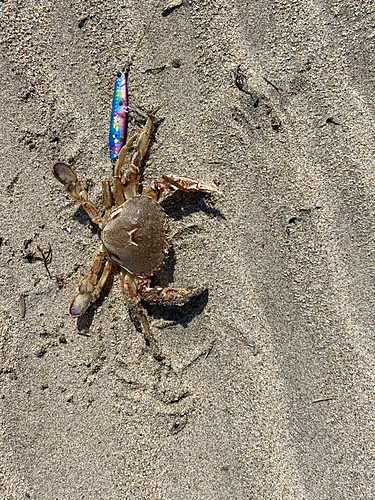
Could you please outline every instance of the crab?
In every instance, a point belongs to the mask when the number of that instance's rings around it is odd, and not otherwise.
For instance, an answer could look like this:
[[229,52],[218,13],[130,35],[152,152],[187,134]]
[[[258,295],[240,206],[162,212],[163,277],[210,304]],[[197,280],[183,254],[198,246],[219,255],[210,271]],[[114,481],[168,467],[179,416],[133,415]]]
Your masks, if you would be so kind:
[[[130,315],[146,334],[150,332],[147,314],[141,306],[141,298],[149,303],[165,305],[172,304],[181,305],[197,294],[197,289],[151,287],[150,277],[161,268],[167,257],[170,244],[168,217],[159,203],[165,190],[172,192],[176,190],[190,192],[217,193],[216,189],[192,178],[174,175],[164,175],[143,190],[142,194],[138,194],[140,174],[139,168],[148,148],[156,114],[160,107],[148,114],[146,124],[141,132],[132,136],[122,148],[115,163],[113,177],[113,195],[110,181],[102,180],[102,196],[105,209],[103,216],[91,200],[71,167],[65,163],[59,162],[54,164],[52,168],[54,176],[64,185],[67,192],[73,199],[80,202],[94,224],[98,225],[101,231],[101,243],[89,273],[79,283],[76,293],[69,306],[69,314],[73,317],[80,317],[99,296],[114,267],[119,267],[121,287],[127,301]],[[129,165],[122,180],[121,172],[127,155],[133,149]]]

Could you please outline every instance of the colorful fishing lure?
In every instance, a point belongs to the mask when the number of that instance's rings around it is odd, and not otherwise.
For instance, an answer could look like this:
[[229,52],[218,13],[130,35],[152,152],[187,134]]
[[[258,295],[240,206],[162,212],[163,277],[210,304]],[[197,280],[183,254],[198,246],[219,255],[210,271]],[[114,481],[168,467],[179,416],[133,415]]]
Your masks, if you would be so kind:
[[116,160],[124,142],[126,130],[127,100],[127,94],[126,77],[124,73],[118,70],[114,91],[112,106],[109,135],[109,150],[111,161],[115,161]]

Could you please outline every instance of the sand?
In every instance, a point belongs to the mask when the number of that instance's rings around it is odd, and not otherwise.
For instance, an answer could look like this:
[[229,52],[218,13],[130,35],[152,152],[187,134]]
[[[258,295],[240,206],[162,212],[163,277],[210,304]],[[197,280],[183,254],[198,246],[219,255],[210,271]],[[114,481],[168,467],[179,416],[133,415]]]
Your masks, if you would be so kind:
[[[2,414],[0,498],[44,500],[113,499],[210,500],[271,499],[346,500],[375,498],[374,421],[374,250],[374,39],[375,9],[372,1],[313,2],[222,0],[167,2],[146,0],[118,1],[4,1],[0,5],[0,93],[1,195],[0,255],[1,323],[0,399]],[[129,107],[143,111],[162,105],[148,154],[141,169],[144,187],[163,174],[187,175],[216,186],[221,193],[210,195],[176,193],[162,204],[169,216],[173,244],[170,257],[153,282],[162,286],[205,287],[202,293],[183,307],[146,306],[159,356],[130,319],[116,272],[99,299],[79,321],[68,316],[67,309],[79,281],[89,270],[101,237],[84,212],[51,174],[54,161],[69,162],[94,200],[100,207],[102,178],[110,178],[112,169],[108,153],[108,129],[115,74],[129,59]],[[133,112],[129,121],[129,134],[138,130],[143,121]],[[51,247],[52,259],[45,267],[42,257]]]

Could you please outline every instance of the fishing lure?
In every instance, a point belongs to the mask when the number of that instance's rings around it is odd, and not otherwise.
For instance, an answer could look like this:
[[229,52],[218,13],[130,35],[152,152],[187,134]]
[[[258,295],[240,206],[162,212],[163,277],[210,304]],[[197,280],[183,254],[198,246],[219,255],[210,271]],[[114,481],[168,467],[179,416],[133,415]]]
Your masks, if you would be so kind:
[[127,104],[127,89],[125,73],[118,71],[114,90],[111,115],[109,134],[109,149],[110,157],[112,162],[116,160],[124,142],[126,130]]

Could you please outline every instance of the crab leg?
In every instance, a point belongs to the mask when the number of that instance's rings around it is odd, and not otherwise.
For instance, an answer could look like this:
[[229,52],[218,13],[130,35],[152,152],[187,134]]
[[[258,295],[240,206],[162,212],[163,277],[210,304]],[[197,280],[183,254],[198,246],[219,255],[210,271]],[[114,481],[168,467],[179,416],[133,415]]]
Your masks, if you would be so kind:
[[134,276],[126,271],[125,269],[121,268],[120,271],[120,279],[122,290],[126,298],[130,316],[133,321],[140,326],[147,344],[151,349],[154,357],[158,360],[164,359],[157,344],[152,334],[146,312],[141,307],[140,302],[140,298]]
[[121,171],[127,154],[129,150],[133,145],[134,141],[137,137],[137,134],[132,136],[122,148],[118,156],[114,169],[114,194],[116,206],[119,206],[123,204],[125,200],[123,190],[121,178]]
[[66,164],[58,162],[54,164],[52,168],[54,176],[64,185],[67,192],[73,199],[80,202],[92,221],[100,226],[102,219],[95,205],[90,200],[86,191],[81,184],[72,168]]
[[142,327],[142,330],[149,334],[150,330],[149,324],[146,315],[140,307],[140,299],[134,279],[132,275],[122,268],[120,270],[120,279],[122,290],[127,300],[127,303],[131,317]]
[[102,250],[99,250],[96,255],[95,259],[89,274],[81,280],[77,288],[77,293],[73,299],[69,307],[69,314],[73,317],[81,316],[87,309],[91,303],[97,299],[105,284],[111,272],[112,263],[108,260],[105,265],[101,276],[98,282],[98,275],[102,266],[102,261],[105,254]]
[[162,107],[158,107],[149,114],[144,128],[140,135],[135,148],[136,149],[131,158],[130,164],[125,174],[125,182],[123,188],[126,200],[130,199],[138,194],[139,178],[139,167],[147,151],[157,111]]
[[168,176],[164,175],[156,181],[149,187],[144,190],[144,194],[152,198],[156,201],[159,201],[164,190],[167,189],[174,191],[179,190],[186,192],[211,192],[218,193],[217,189],[203,183],[198,180],[191,178],[183,176],[174,176],[176,175]]
[[102,200],[105,207],[106,212],[107,212],[112,208],[113,204],[113,198],[110,183],[108,180],[102,180]]
[[189,289],[171,288],[151,287],[148,280],[146,280],[137,286],[140,296],[150,304],[169,305],[182,305],[184,304],[193,297],[196,296],[204,290],[200,287]]

